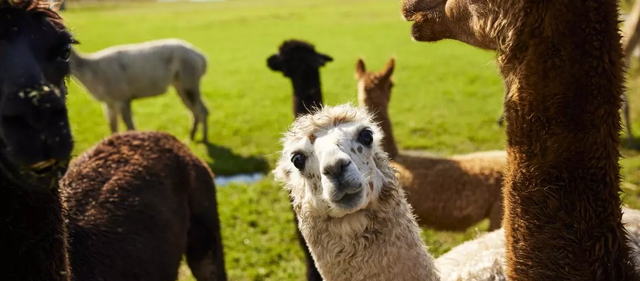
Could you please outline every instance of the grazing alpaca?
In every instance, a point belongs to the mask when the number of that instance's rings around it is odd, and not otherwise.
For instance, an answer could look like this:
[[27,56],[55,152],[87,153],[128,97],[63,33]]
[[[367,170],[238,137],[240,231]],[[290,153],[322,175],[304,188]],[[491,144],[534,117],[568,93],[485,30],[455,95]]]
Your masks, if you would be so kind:
[[326,281],[391,280],[439,280],[431,255],[427,251],[419,234],[420,230],[385,154],[380,145],[382,133],[365,109],[344,106],[325,107],[314,114],[301,116],[293,124],[284,138],[282,155],[274,172],[276,179],[284,184],[291,194],[292,204],[300,223],[299,227],[307,242],[322,276]]
[[0,279],[16,281],[48,280],[57,281],[69,281],[71,275],[68,264],[66,234],[58,185],[58,180],[65,171],[73,146],[65,101],[67,90],[64,79],[69,75],[68,59],[70,46],[74,41],[57,14],[49,9],[47,1],[12,1],[0,0],[0,182],[0,254],[2,258],[0,265]]
[[[271,55],[267,61],[268,67],[274,71],[278,71],[283,73],[283,75],[290,78],[294,89],[293,98],[293,104],[294,118],[309,113],[315,108],[321,107],[323,103],[320,80],[319,68],[334,60],[330,56],[316,52],[314,46],[306,42],[298,40],[287,40],[280,45],[278,54]],[[294,212],[294,219],[296,226],[297,236],[300,244],[304,251],[307,274],[307,281],[323,281],[317,269],[312,258],[307,245],[298,228],[298,221]]]
[[440,230],[463,231],[486,218],[490,219],[489,230],[499,229],[502,218],[502,200],[501,193],[503,178],[503,171],[506,165],[506,155],[505,151],[484,152],[455,156],[448,158],[414,155],[406,153],[399,153],[393,135],[392,126],[388,111],[392,85],[391,77],[395,63],[394,59],[389,60],[385,69],[377,73],[367,72],[363,59],[359,59],[356,66],[356,77],[358,81],[358,95],[359,105],[368,109],[383,131],[382,146],[391,159],[391,165],[398,172],[397,176],[406,193],[407,200],[412,206],[420,225]]
[[618,8],[616,0],[594,1],[567,1],[509,0],[467,1],[451,0],[440,2],[429,0],[406,0],[402,8],[406,19],[415,21],[413,28],[414,39],[425,41],[434,41],[447,38],[456,39],[475,45],[492,42],[498,46],[500,72],[512,86],[505,104],[508,162],[504,192],[507,275],[510,280],[639,280],[621,219],[619,149],[620,116],[618,112],[623,92],[623,54],[618,26]]
[[120,281],[135,280],[172,281],[176,280],[179,264],[186,249],[187,261],[195,278],[199,281],[226,280],[223,251],[217,207],[216,192],[212,174],[207,165],[191,153],[188,148],[171,135],[154,132],[129,132],[113,135],[84,153],[71,163],[67,173],[61,181],[62,199],[67,210],[68,228],[70,243],[70,261],[76,280],[107,280]]
[[293,96],[293,110],[296,117],[302,114],[308,114],[313,108],[322,106],[322,95],[319,70],[320,67],[333,60],[330,56],[316,52],[314,46],[306,42],[298,40],[287,40],[282,43],[279,48],[279,53],[270,56],[267,61],[268,66],[271,70],[282,72],[284,76],[289,77],[292,83],[294,91]]
[[200,89],[200,81],[206,71],[207,63],[205,56],[192,45],[180,39],[162,39],[140,43],[115,46],[90,54],[82,55],[72,50],[70,59],[72,75],[79,80],[93,97],[104,104],[104,108],[112,134],[118,131],[117,115],[121,116],[128,130],[135,130],[132,118],[131,102],[135,99],[157,96],[166,92],[169,86],[173,85],[182,101],[191,112],[193,117],[193,124],[189,138],[194,139],[198,124],[202,123],[203,133],[203,142],[207,143],[208,139],[207,122],[208,111],[202,99]]

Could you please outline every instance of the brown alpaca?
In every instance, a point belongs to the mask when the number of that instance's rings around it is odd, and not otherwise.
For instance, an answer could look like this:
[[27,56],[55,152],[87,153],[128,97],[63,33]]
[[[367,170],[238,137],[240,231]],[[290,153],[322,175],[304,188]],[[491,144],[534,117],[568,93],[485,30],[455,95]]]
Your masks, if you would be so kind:
[[208,166],[191,153],[188,148],[174,137],[165,133],[132,131],[127,133],[115,134],[88,150],[72,162],[67,173],[61,181],[62,198],[67,210],[68,228],[70,243],[70,259],[76,280],[86,280],[125,281],[129,280],[168,281],[176,280],[179,265],[184,252],[194,277],[199,281],[226,280],[215,187],[212,173]]
[[69,75],[68,60],[70,45],[75,42],[63,24],[60,16],[50,9],[47,1],[12,1],[0,0],[0,257],[0,279],[15,281],[69,281],[71,276],[67,254],[67,241],[58,181],[66,169],[73,145],[65,102],[67,91],[65,80]]
[[563,1],[511,0],[461,1],[406,0],[403,6],[403,13],[406,19],[415,21],[413,28],[414,39],[425,41],[435,41],[446,38],[457,39],[476,46],[493,44],[498,46],[500,71],[511,87],[505,106],[508,162],[504,191],[507,274],[509,280],[639,280],[621,220],[619,149],[620,107],[623,90],[623,54],[618,26],[618,6],[615,0]]
[[397,172],[397,176],[407,195],[407,200],[412,206],[420,225],[440,230],[463,231],[486,218],[490,219],[489,230],[499,229],[502,218],[502,201],[501,192],[503,180],[503,171],[506,165],[506,153],[502,151],[483,152],[464,155],[459,155],[447,158],[398,152],[393,133],[388,110],[393,82],[391,78],[395,63],[392,57],[383,70],[377,73],[367,71],[363,60],[359,59],[356,66],[356,77],[358,81],[358,95],[359,105],[366,108],[374,115],[374,119],[382,129],[384,136],[382,140],[383,147],[392,160],[391,165]]

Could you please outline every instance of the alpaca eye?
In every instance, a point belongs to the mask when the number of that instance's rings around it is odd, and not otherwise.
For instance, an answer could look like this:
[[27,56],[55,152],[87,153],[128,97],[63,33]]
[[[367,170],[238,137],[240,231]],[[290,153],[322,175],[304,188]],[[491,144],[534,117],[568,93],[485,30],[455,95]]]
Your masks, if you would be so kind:
[[361,131],[357,139],[357,141],[366,146],[370,146],[373,142],[373,133],[372,131],[368,129],[365,129]]
[[72,45],[68,44],[61,49],[59,55],[58,54],[59,59],[60,59],[66,62],[69,60],[71,53],[71,46]]
[[305,166],[306,161],[306,157],[302,154],[298,153],[296,153],[291,157],[291,161],[298,170],[303,170]]

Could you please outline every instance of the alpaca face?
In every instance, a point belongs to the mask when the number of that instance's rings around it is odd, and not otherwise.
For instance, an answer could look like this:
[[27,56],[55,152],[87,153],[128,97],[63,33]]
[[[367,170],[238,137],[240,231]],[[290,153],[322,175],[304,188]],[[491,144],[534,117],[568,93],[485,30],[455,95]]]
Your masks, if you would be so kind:
[[310,44],[306,42],[297,40],[287,40],[280,47],[279,53],[273,55],[268,58],[267,63],[270,69],[281,72],[287,77],[293,79],[297,79],[309,73],[317,72],[319,68],[323,66],[328,62],[333,61],[333,58],[325,54],[316,52],[314,47]]
[[384,69],[378,73],[368,72],[363,60],[359,59],[356,66],[356,78],[358,81],[358,93],[359,105],[367,108],[372,111],[387,111],[393,84],[391,77],[395,67],[395,60],[391,58]]
[[[384,182],[383,177],[376,165],[375,156],[382,153],[379,146],[382,135],[380,129],[371,121],[371,116],[362,109],[350,109],[361,117],[344,119],[339,122],[328,122],[326,126],[315,127],[299,135],[288,137],[280,160],[275,172],[277,180],[286,183],[294,200],[294,205],[300,206],[302,212],[311,212],[317,215],[327,215],[331,217],[340,217],[357,212],[368,207],[377,197]],[[318,124],[323,118],[332,118],[322,113],[331,111],[335,108],[329,108],[310,116],[303,116],[294,123],[294,127],[302,125],[295,123],[312,122]]]
[[3,173],[15,182],[24,186],[52,185],[64,171],[72,149],[72,142],[65,101],[66,92],[65,79],[69,74],[68,60],[70,45],[73,41],[71,37],[57,20],[54,13],[43,8],[27,8],[29,0],[24,6],[0,4],[0,167]]
[[415,40],[432,42],[444,39],[452,39],[461,41],[480,48],[494,50],[497,48],[497,43],[496,38],[486,33],[486,27],[497,18],[498,13],[495,9],[495,0],[403,0],[402,9],[402,13],[405,20],[414,22],[412,29],[412,36]]

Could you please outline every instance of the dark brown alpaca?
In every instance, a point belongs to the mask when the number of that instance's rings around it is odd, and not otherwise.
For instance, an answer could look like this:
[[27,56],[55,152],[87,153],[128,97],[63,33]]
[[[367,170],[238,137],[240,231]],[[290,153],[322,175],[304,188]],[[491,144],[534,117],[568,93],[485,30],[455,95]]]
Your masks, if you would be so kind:
[[395,66],[395,61],[392,57],[383,70],[378,72],[367,72],[363,59],[359,59],[356,65],[356,77],[358,81],[358,95],[359,105],[368,109],[374,115],[374,121],[378,123],[384,134],[382,141],[383,150],[389,154],[391,166],[396,170],[396,175],[402,187],[406,192],[407,201],[411,204],[418,223],[422,226],[440,230],[457,231],[464,231],[486,218],[490,219],[489,230],[499,229],[502,218],[502,201],[501,192],[503,180],[503,172],[506,165],[506,153],[502,151],[491,151],[445,157],[410,153],[406,151],[399,153],[394,139],[391,121],[388,110],[393,82],[391,77]]
[[71,163],[68,172],[61,181],[62,196],[67,212],[71,264],[76,280],[101,280],[125,281],[130,280],[175,281],[183,253],[186,253],[187,261],[195,278],[199,281],[226,280],[222,243],[213,175],[208,166],[192,154],[188,148],[171,135],[155,132],[128,132],[111,136],[87,151]]
[[313,108],[322,106],[322,95],[319,69],[327,63],[334,60],[329,56],[315,51],[315,47],[309,43],[299,40],[287,40],[282,43],[279,48],[279,53],[270,56],[267,61],[268,66],[271,70],[282,72],[284,76],[290,78],[293,86],[293,110],[296,117],[302,114],[308,114]]
[[45,1],[0,1],[0,238],[0,254],[2,258],[0,265],[0,279],[16,281],[50,280],[57,281],[69,281],[71,275],[68,264],[65,226],[63,222],[62,208],[57,181],[65,171],[73,146],[65,102],[66,90],[65,79],[69,74],[68,58],[70,46],[74,41],[57,14],[49,9]]
[[[294,118],[305,114],[309,114],[313,109],[321,107],[323,103],[319,69],[327,63],[334,60],[328,55],[316,52],[314,46],[307,42],[299,40],[287,40],[282,43],[279,48],[279,53],[270,56],[267,61],[268,66],[271,70],[282,72],[283,75],[290,78],[293,86],[293,106]],[[294,212],[294,219],[296,226],[297,235],[299,242],[303,249],[305,255],[307,272],[307,280],[320,281],[322,280],[321,276],[316,267],[307,245],[302,235],[299,231],[297,217]]]
[[504,190],[507,273],[509,280],[640,280],[634,268],[621,218],[619,150],[620,107],[623,90],[623,54],[618,26],[618,6],[615,0],[561,1],[513,0],[461,1],[405,0],[402,11],[406,19],[415,21],[413,35],[417,40],[432,41],[448,38],[460,40],[476,46],[498,46],[500,71],[511,86],[506,105],[508,166]]

